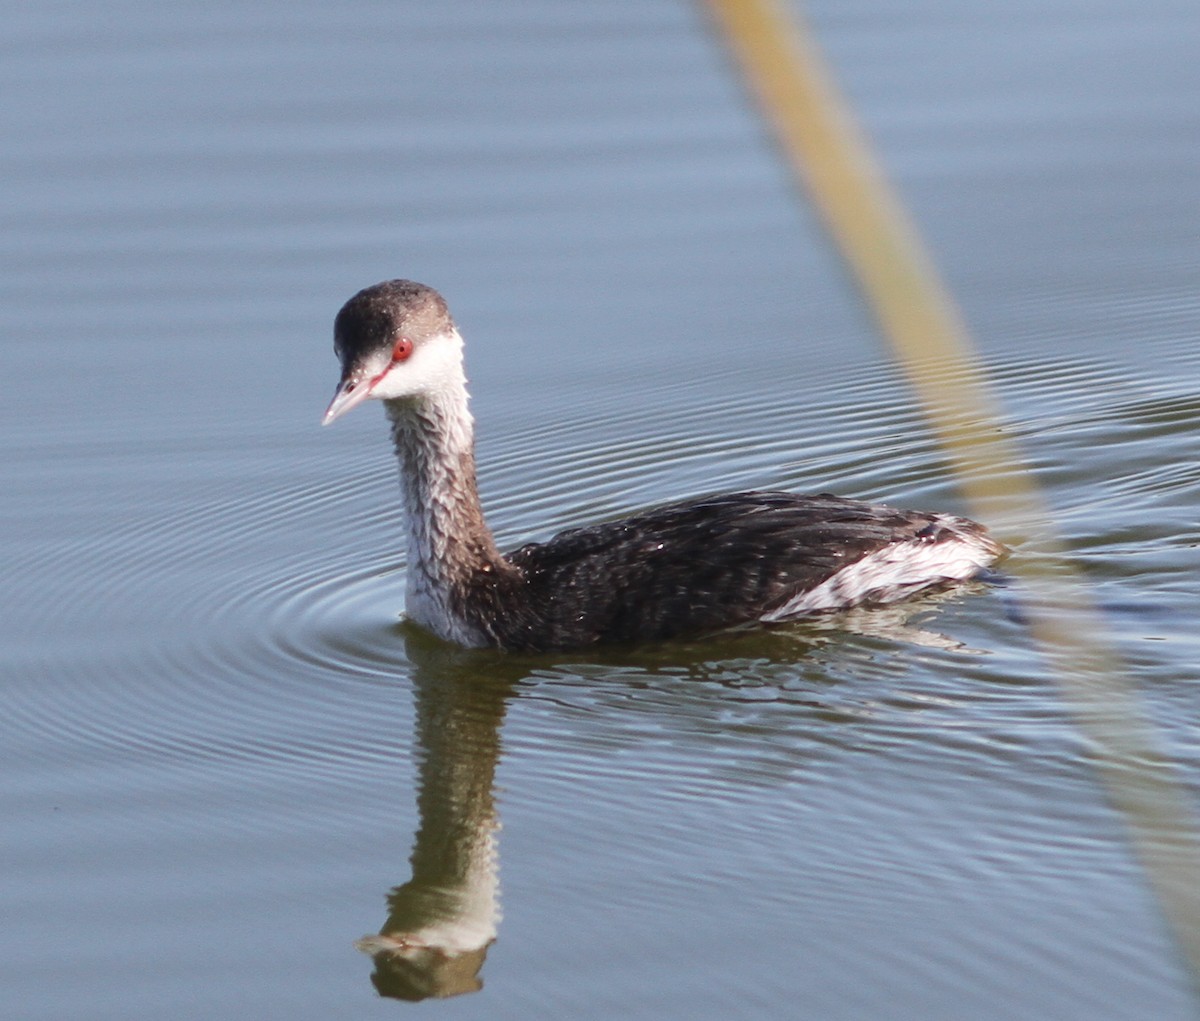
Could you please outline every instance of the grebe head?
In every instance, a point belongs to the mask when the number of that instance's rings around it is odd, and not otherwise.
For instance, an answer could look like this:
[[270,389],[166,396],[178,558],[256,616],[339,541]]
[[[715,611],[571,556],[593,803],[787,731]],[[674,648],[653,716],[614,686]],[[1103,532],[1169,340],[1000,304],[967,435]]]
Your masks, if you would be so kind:
[[343,367],[340,382],[322,422],[328,424],[367,399],[422,399],[463,384],[462,365],[462,342],[442,297],[432,288],[407,280],[390,280],[362,290],[346,303],[336,317],[334,347]]

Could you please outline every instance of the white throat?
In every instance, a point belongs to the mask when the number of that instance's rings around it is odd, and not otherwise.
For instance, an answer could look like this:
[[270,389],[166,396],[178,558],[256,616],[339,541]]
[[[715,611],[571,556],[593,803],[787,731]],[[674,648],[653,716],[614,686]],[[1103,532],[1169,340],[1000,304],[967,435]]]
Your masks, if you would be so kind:
[[407,566],[406,613],[411,619],[447,640],[468,646],[486,645],[483,633],[466,618],[464,595],[479,571],[489,572],[500,559],[486,525],[477,493],[473,444],[473,421],[468,408],[468,396],[460,361],[455,375],[444,373],[438,384],[418,397],[387,398],[384,403],[391,425],[399,465],[407,525]]

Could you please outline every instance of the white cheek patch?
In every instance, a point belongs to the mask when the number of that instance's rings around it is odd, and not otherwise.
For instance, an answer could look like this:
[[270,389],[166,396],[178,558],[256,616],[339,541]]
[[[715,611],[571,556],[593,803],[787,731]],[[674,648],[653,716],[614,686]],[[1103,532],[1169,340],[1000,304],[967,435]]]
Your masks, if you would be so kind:
[[437,395],[461,387],[465,382],[462,367],[462,341],[456,330],[429,337],[422,341],[410,357],[403,361],[382,363],[372,389],[372,397],[385,400]]

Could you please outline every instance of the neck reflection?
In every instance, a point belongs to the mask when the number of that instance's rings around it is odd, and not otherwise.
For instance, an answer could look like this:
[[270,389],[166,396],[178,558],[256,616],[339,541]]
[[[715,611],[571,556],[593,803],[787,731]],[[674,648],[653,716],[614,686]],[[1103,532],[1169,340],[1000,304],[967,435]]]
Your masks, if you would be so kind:
[[388,894],[389,914],[378,935],[364,937],[356,945],[375,959],[372,981],[380,995],[412,1001],[478,991],[483,985],[479,974],[500,919],[496,832],[499,826],[493,794],[494,773],[500,754],[500,728],[515,683],[496,656],[436,646],[425,636],[408,635],[405,647],[414,666],[419,823],[411,856],[412,878]]

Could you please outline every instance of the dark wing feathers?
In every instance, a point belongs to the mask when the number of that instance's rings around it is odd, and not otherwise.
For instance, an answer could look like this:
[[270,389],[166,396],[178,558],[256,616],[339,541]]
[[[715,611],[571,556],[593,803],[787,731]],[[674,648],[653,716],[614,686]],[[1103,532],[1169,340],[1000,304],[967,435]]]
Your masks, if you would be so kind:
[[840,569],[893,542],[913,539],[935,524],[931,516],[824,495],[803,496],[779,491],[722,495],[670,505],[619,521],[566,531],[546,543],[523,546],[507,557],[521,573],[529,598],[516,600],[493,623],[502,642],[510,647],[543,648],[585,644],[590,640],[645,641],[724,627],[756,619],[791,596],[820,584]]

